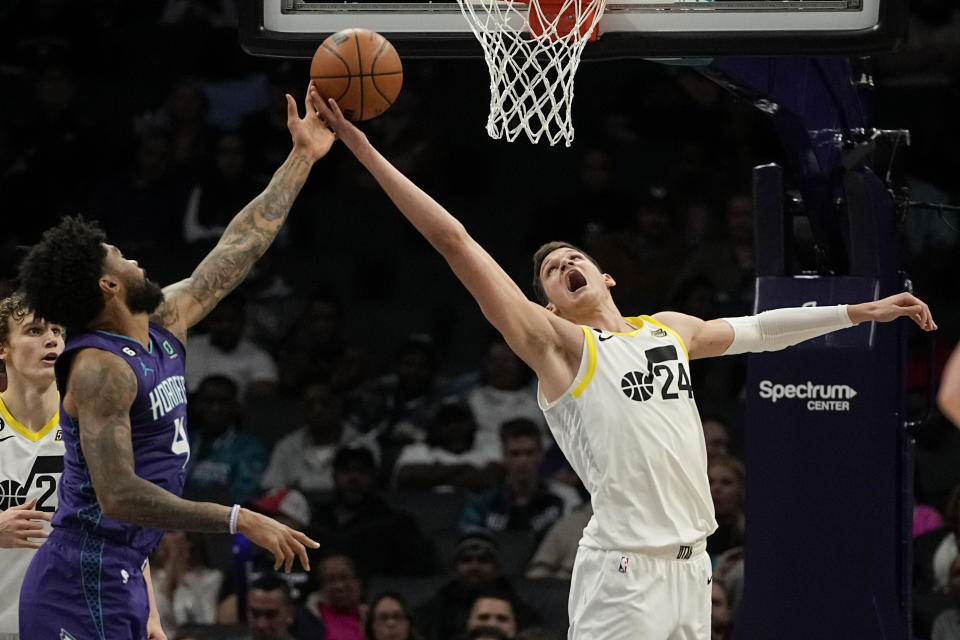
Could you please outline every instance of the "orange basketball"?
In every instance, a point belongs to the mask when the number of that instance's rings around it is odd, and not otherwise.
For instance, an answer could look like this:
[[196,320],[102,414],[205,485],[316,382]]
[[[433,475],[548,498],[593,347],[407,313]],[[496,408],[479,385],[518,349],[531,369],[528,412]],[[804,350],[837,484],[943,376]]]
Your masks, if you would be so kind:
[[333,98],[347,118],[356,121],[368,120],[384,112],[396,99],[401,87],[403,75],[401,60],[391,43],[378,33],[366,29],[350,28],[338,32],[328,37],[318,48],[313,57],[310,71],[312,82],[324,98]]

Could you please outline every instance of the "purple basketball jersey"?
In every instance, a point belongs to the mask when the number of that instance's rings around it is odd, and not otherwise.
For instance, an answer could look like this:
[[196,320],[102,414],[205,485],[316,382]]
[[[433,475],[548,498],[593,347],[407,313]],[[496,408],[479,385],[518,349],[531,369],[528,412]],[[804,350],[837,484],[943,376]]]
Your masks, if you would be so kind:
[[[186,391],[184,379],[185,352],[182,343],[166,329],[151,323],[149,327],[150,342],[147,347],[128,337],[98,331],[71,336],[55,366],[58,386],[65,396],[66,379],[73,356],[82,348],[97,348],[124,358],[138,379],[138,391],[130,410],[130,419],[135,470],[138,476],[178,496],[182,493],[190,453],[186,425]],[[106,517],[101,511],[81,448],[77,419],[67,414],[61,404],[60,421],[65,447],[64,470],[58,492],[59,506],[53,518],[53,526],[91,534],[149,555],[162,537],[164,531],[139,526]]]

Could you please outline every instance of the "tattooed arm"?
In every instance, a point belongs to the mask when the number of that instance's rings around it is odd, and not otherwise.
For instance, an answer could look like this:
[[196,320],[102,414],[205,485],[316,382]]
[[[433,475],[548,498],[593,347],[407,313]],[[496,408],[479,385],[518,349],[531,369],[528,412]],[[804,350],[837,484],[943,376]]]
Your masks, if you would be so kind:
[[287,94],[287,125],[293,139],[293,148],[264,191],[241,210],[228,225],[215,248],[201,262],[189,277],[164,289],[165,300],[154,313],[151,320],[171,330],[182,340],[187,330],[210,312],[214,306],[242,282],[253,265],[271,245],[287,216],[294,200],[305,182],[313,164],[327,153],[334,139],[334,135],[318,116],[309,96],[305,100],[306,116],[300,119],[294,99]]
[[[81,448],[101,510],[108,517],[146,527],[204,532],[229,532],[230,506],[185,500],[136,475],[129,412],[137,393],[137,379],[129,365],[117,355],[97,349],[83,349],[74,358],[67,382],[64,410],[78,418]],[[283,564],[289,572],[296,556],[308,568],[304,545],[319,546],[303,534],[262,515],[241,508],[237,526],[239,531],[274,554],[277,568]]]

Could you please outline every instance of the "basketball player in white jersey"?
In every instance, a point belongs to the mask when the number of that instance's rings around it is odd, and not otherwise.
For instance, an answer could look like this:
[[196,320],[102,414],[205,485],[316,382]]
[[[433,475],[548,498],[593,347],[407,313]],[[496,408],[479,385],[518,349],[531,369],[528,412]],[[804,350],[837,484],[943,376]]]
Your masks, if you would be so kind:
[[[57,506],[57,487],[63,468],[64,447],[59,428],[59,395],[54,377],[54,362],[64,348],[64,332],[62,327],[36,318],[27,306],[22,294],[16,293],[0,301],[0,366],[6,374],[7,386],[0,394],[0,640],[16,640],[18,636],[18,601],[22,580],[35,551],[49,534],[49,522]],[[158,614],[151,598],[150,640],[164,640]]]
[[864,304],[772,310],[754,316],[707,321],[675,312],[661,312],[651,316],[623,317],[609,292],[616,282],[587,255],[572,245],[554,242],[542,246],[534,256],[534,286],[544,305],[533,303],[451,215],[392,166],[340,112],[333,100],[325,104],[314,94],[317,111],[377,181],[403,214],[445,259],[510,346],[538,375],[540,405],[561,449],[590,492],[594,513],[583,534],[573,571],[569,602],[570,640],[705,640],[710,638],[711,568],[704,541],[717,528],[708,482],[705,443],[690,383],[689,361],[696,358],[781,349],[804,340],[865,321],[888,321],[906,315],[927,331],[936,328],[926,304],[907,293]]
[[62,327],[36,319],[27,307],[21,294],[15,294],[0,301],[0,365],[6,370],[7,386],[0,396],[0,533],[0,640],[18,638],[18,599],[21,583],[34,552],[49,534],[48,524],[57,505],[57,483],[63,468],[64,447],[58,428],[59,396],[54,378],[53,363],[64,348],[64,336]]

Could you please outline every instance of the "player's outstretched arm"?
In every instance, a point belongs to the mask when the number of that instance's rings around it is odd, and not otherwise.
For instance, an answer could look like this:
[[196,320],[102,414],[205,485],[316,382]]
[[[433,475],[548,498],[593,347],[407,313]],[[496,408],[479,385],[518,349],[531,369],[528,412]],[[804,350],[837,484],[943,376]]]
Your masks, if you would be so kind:
[[228,225],[215,248],[201,261],[190,277],[164,288],[165,300],[153,315],[152,320],[168,328],[182,339],[187,329],[201,320],[222,299],[241,283],[253,265],[271,245],[283,224],[314,163],[326,154],[334,141],[334,136],[319,118],[309,96],[305,99],[306,115],[301,119],[294,99],[287,93],[287,125],[293,140],[293,147],[288,157],[275,173],[266,188],[237,214]]
[[776,351],[812,338],[868,321],[887,322],[903,317],[909,318],[925,331],[931,331],[937,328],[927,304],[909,293],[904,292],[880,300],[857,304],[821,307],[801,307],[770,310],[753,316],[716,319],[708,321],[676,312],[660,312],[653,317],[674,329],[684,340],[691,359],[753,352]]
[[0,548],[39,548],[42,543],[34,540],[48,537],[49,533],[43,529],[43,521],[51,521],[51,514],[45,512],[34,510],[37,499],[35,498],[21,505],[13,506],[0,513]]
[[938,393],[938,405],[942,413],[960,429],[960,345],[957,345],[944,368]]
[[[231,507],[210,503],[185,500],[138,476],[135,471],[129,412],[137,392],[137,379],[129,365],[116,355],[97,349],[84,349],[77,354],[71,366],[63,408],[78,418],[81,447],[102,512],[108,517],[147,527],[204,532],[226,532],[230,530]],[[300,532],[259,514],[241,508],[237,522],[237,530],[275,555],[276,567],[284,566],[288,572],[297,556],[305,567],[309,567],[305,545],[316,549],[319,545]]]
[[399,171],[372,146],[364,134],[345,118],[333,100],[325,103],[311,86],[310,91],[321,117],[371,174],[405,217],[443,257],[480,306],[484,315],[504,337],[510,347],[542,377],[548,369],[566,367],[560,360],[579,361],[583,338],[581,330],[527,299],[523,292],[483,248],[470,237],[461,223]]

